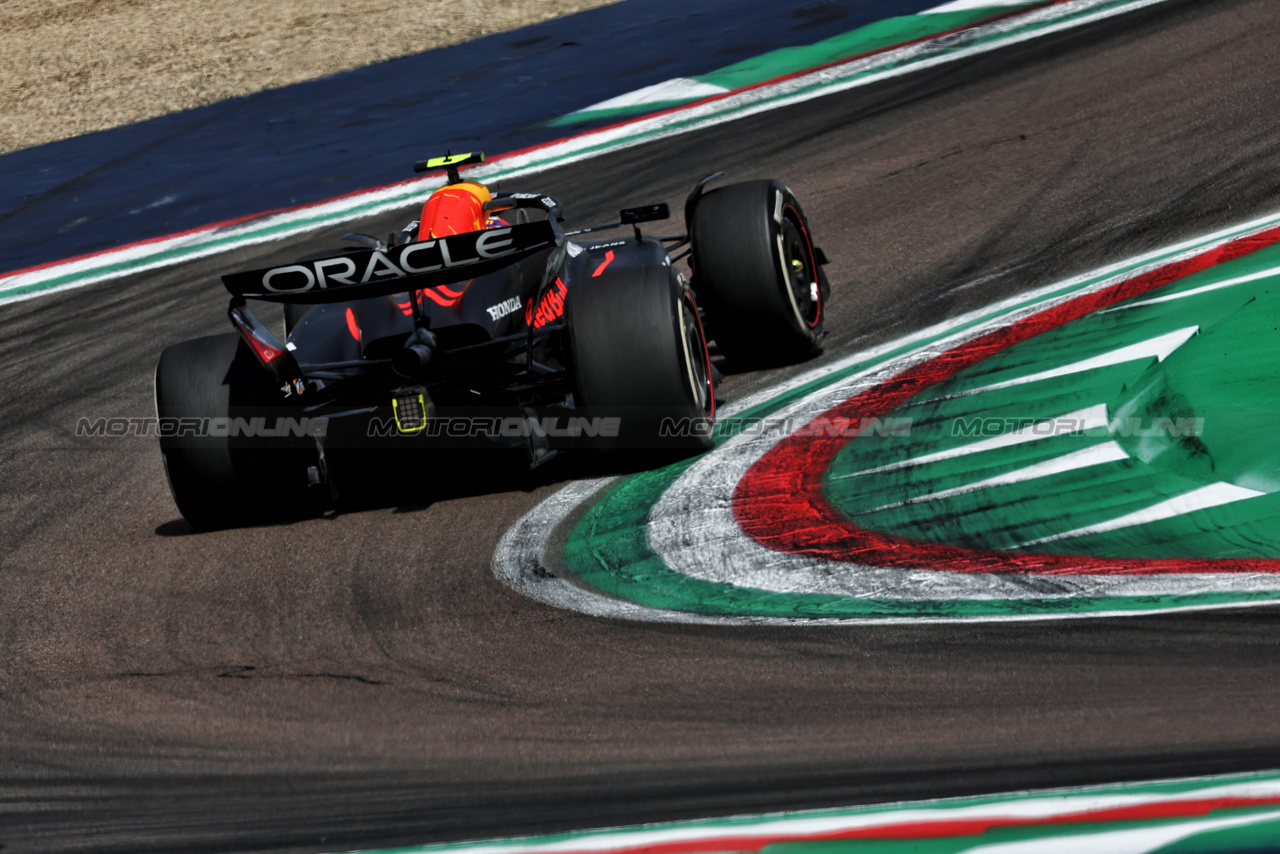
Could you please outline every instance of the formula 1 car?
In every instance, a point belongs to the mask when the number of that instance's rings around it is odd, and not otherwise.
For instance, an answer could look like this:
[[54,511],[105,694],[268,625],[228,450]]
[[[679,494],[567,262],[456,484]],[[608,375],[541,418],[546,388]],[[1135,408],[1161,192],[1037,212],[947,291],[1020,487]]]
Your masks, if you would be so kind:
[[[447,454],[450,446],[484,443],[523,448],[531,467],[568,448],[651,448],[690,453],[710,446],[715,407],[709,336],[728,363],[752,369],[796,361],[818,352],[829,286],[801,205],[782,182],[764,179],[708,189],[720,172],[699,181],[684,205],[685,234],[652,237],[642,234],[640,224],[670,217],[666,203],[623,209],[618,222],[564,233],[560,203],[549,194],[492,194],[485,185],[460,179],[459,167],[483,161],[483,153],[430,159],[416,164],[416,171],[445,170],[448,182],[429,197],[419,220],[384,241],[365,235],[344,236],[359,245],[273,267],[223,276],[234,332],[177,343],[162,352],[154,379],[161,451],[170,487],[181,514],[197,529],[259,523],[314,514],[333,504],[344,478],[334,460],[367,448]],[[249,300],[283,303],[284,341],[252,313]],[[588,234],[631,226],[632,233],[609,239],[582,239]],[[688,256],[691,281],[673,264]]]

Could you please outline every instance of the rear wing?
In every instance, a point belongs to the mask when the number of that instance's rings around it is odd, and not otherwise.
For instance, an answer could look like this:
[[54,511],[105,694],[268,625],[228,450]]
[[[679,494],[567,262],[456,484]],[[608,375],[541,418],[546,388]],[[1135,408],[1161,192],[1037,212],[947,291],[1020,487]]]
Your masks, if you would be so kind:
[[235,299],[257,299],[283,303],[332,303],[379,296],[456,283],[490,273],[563,242],[554,214],[551,219],[402,244],[382,250],[374,249],[354,251],[337,256],[222,276],[222,282]]

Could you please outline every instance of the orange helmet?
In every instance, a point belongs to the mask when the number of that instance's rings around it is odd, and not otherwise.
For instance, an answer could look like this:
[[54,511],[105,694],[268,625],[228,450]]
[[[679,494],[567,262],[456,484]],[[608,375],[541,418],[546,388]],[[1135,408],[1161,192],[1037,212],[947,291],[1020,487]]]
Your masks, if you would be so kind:
[[487,218],[482,205],[492,198],[487,186],[474,182],[460,182],[447,185],[434,191],[424,206],[420,220],[419,239],[436,238],[485,229]]

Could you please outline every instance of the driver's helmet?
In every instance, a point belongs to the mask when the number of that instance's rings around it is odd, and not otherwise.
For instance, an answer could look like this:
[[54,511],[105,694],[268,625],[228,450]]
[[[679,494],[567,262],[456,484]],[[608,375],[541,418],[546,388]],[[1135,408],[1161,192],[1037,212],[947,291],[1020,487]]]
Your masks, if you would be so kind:
[[487,227],[488,218],[483,209],[483,204],[491,199],[490,191],[482,184],[474,182],[461,182],[444,186],[433,192],[424,206],[420,220],[419,239],[439,238],[452,235],[481,230]]

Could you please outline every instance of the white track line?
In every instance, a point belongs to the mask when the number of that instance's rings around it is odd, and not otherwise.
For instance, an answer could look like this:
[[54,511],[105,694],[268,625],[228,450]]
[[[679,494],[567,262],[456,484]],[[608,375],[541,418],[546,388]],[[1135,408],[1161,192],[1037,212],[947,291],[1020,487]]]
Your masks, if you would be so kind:
[[1093,854],[1146,854],[1156,852],[1174,843],[1200,834],[1280,820],[1280,811],[1273,810],[1241,816],[1195,821],[1181,821],[1163,826],[1150,826],[1121,830],[1105,830],[1039,839],[1031,839],[1014,842],[983,845],[962,849],[961,854],[1077,854],[1084,851]]
[[[1213,785],[1218,778],[1204,778],[1205,786],[1182,791],[1125,792],[1122,787],[1084,787],[1008,793],[981,799],[941,799],[857,807],[729,817],[721,819],[573,832],[561,837],[532,837],[430,845],[402,851],[431,852],[457,852],[461,854],[575,854],[619,852],[649,847],[699,843],[720,839],[763,838],[815,838],[843,832],[951,821],[1040,821],[1069,818],[1105,810],[1132,809],[1161,804],[1224,800],[1264,801],[1280,796],[1280,781],[1267,778]],[[1194,779],[1165,782],[1174,784],[1198,782]]]
[[937,14],[971,10],[976,9],[998,7],[1007,7],[1028,5],[1036,0],[956,0],[920,12],[917,14]]
[[606,111],[660,103],[699,99],[727,93],[731,91],[723,87],[687,78],[676,78],[655,84],[600,102],[570,113],[567,117],[601,111]]
[[1186,291],[1166,296],[1126,304],[1104,310],[1101,314],[1126,310],[1132,308],[1176,301],[1196,296],[1210,292],[1272,277],[1280,276],[1280,268],[1273,268],[1268,270],[1196,288]]

